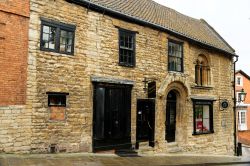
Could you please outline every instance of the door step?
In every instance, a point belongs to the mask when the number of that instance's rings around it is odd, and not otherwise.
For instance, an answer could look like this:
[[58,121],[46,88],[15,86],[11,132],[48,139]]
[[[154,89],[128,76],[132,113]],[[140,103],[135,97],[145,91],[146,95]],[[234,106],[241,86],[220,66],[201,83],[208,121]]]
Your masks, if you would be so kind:
[[178,145],[178,143],[174,142],[170,143],[167,143],[167,152],[170,153],[181,153],[182,151],[182,147],[181,149]]
[[139,153],[137,154],[154,154],[155,152],[154,153],[154,148],[150,146],[149,147],[149,142],[148,141],[146,142],[141,142],[137,143],[139,144],[139,149],[135,150]]

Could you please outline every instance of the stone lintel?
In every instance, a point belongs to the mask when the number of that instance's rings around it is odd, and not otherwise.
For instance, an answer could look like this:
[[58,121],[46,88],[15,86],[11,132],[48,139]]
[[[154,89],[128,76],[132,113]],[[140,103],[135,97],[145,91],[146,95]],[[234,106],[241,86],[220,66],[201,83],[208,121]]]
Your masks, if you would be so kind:
[[119,79],[107,77],[93,76],[91,76],[91,81],[94,82],[107,83],[118,84],[133,85],[134,85],[134,81],[131,80]]
[[203,100],[212,101],[216,101],[216,98],[211,96],[191,96],[189,97],[193,100]]

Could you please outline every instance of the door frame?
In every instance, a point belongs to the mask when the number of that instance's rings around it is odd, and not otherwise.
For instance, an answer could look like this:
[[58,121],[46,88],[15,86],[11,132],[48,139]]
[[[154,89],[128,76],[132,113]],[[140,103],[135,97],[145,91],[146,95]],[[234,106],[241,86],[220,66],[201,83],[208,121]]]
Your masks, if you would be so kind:
[[[132,99],[131,101],[132,91],[132,86],[130,85],[122,84],[104,83],[97,82],[93,82],[93,108],[92,127],[92,151],[95,152],[105,150],[109,150],[128,149],[132,147],[131,138],[131,105]],[[127,94],[129,95],[129,101],[126,101],[130,104],[126,106],[129,112],[129,116],[127,120],[127,123],[129,123],[129,138],[123,139],[127,141],[126,142],[125,144],[121,139],[121,142],[117,141],[117,143],[112,145],[112,144],[101,146],[96,146],[97,143],[95,137],[95,133],[96,131],[95,126],[96,122],[95,120],[97,111],[96,104],[96,92],[97,88],[105,88],[105,92],[109,87],[111,89],[112,87],[120,89],[126,89],[131,93]],[[110,143],[114,143],[110,140],[106,140],[106,142]],[[104,114],[105,112],[106,107],[104,104]],[[106,95],[106,93],[104,96],[106,100]],[[104,102],[106,105],[106,101]],[[128,93],[126,92],[125,92],[123,93]],[[104,140],[105,142],[105,137]]]
[[[165,140],[168,142],[175,142],[176,140],[176,123],[177,107],[177,99],[178,99],[176,91],[172,90],[170,90],[167,95],[166,106],[166,115],[165,119],[166,117],[165,126]],[[170,132],[171,128],[170,130],[170,122],[171,114],[169,109],[168,111],[169,105],[170,104],[175,104],[174,109],[174,133],[170,133],[174,135],[172,136],[167,133]],[[175,97],[175,99],[173,100],[168,100],[168,97],[169,93],[174,93]]]

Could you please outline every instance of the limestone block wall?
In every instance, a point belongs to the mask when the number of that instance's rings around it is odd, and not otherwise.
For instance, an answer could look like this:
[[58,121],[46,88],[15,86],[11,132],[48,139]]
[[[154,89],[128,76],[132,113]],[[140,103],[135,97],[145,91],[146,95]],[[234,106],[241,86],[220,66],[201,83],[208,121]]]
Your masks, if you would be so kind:
[[29,153],[30,151],[30,147],[31,129],[30,131],[31,123],[31,112],[24,107],[26,106],[1,106],[0,109],[0,152],[11,153]]
[[[35,0],[31,0],[30,38],[29,42],[28,75],[27,105],[32,111],[32,123],[31,152],[48,152],[51,145],[55,145],[58,151],[74,152],[85,151],[92,151],[92,127],[93,105],[93,86],[91,82],[91,76],[98,76],[110,78],[131,80],[135,82],[132,92],[131,119],[131,130],[132,143],[135,143],[136,129],[136,102],[138,98],[145,98],[146,94],[143,91],[144,83],[142,82],[145,77],[156,81],[157,86],[156,111],[156,131],[155,135],[156,143],[156,151],[166,151],[167,147],[167,143],[165,140],[165,129],[166,97],[168,92],[172,89],[178,90],[180,97],[180,109],[177,113],[177,141],[179,146],[183,148],[183,151],[194,153],[233,154],[233,116],[232,87],[231,83],[232,75],[232,63],[231,59],[221,54],[194,45],[163,32],[157,30],[131,23],[119,20],[106,15],[89,10],[83,7],[60,0],[53,1],[47,0],[41,1]],[[41,18],[45,18],[64,23],[71,24],[76,26],[74,55],[72,56],[50,52],[40,51],[40,44]],[[214,127],[215,133],[202,135],[192,135],[193,131],[193,106],[191,96],[211,96],[215,98],[214,109]],[[136,32],[136,66],[132,68],[123,67],[118,65],[118,27]],[[167,46],[168,38],[184,42],[184,73],[167,72]],[[212,83],[211,87],[207,89],[202,89],[195,87],[194,74],[194,63],[199,54],[203,53],[210,59]],[[70,94],[67,96],[66,117],[65,121],[49,121],[48,97],[46,92],[54,92],[66,92]],[[220,111],[219,106],[219,101],[221,98],[226,99],[230,102],[230,107],[224,111]]]

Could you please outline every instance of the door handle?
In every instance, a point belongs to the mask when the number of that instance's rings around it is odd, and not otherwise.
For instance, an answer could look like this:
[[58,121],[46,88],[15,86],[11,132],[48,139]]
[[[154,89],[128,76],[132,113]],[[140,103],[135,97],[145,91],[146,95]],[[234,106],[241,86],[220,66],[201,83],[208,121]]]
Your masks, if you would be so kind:
[[147,122],[149,127],[152,131],[152,128],[148,120]]

